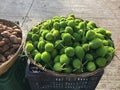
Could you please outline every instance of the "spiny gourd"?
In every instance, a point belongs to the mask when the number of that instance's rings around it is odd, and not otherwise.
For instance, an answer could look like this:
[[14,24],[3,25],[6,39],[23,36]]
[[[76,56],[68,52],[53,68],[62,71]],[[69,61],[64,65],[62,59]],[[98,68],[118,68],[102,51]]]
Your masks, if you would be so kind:
[[89,45],[90,44],[86,43],[82,45],[82,47],[84,50],[86,52],[90,50]]
[[63,69],[61,63],[58,62],[54,64],[53,69],[58,72],[61,72]]
[[111,39],[111,33],[110,31],[100,27],[97,27],[96,23],[92,21],[86,21],[75,17],[75,15],[71,14],[66,17],[62,16],[55,16],[52,18],[43,22],[36,26],[33,26],[33,27],[30,32],[29,31],[27,37],[26,41],[26,45],[25,48],[29,56],[34,59],[35,62],[40,64],[44,67],[48,69],[53,70],[57,72],[66,73],[73,73],[77,74],[86,72],[90,72],[94,71],[99,68],[106,66],[112,59],[114,55],[115,50],[113,41]]
[[26,47],[25,48],[27,52],[32,52],[30,51],[34,50],[34,47],[32,43],[28,42],[27,44],[26,42]]
[[45,35],[45,39],[49,41],[51,41],[55,38],[54,37],[52,33],[48,33]]
[[34,60],[37,62],[35,63],[39,63],[41,60],[41,54],[39,53],[37,53],[34,58]]
[[106,65],[107,61],[105,58],[101,57],[100,57],[96,59],[96,63],[98,67],[104,67]]
[[60,55],[57,55],[54,59],[54,63],[59,62],[60,62]]
[[65,54],[70,57],[74,56],[75,52],[75,51],[73,47],[69,47],[65,48]]
[[94,59],[92,55],[92,54],[87,53],[85,56],[85,60],[89,61],[93,61]]
[[91,21],[90,20],[87,24],[87,28],[90,29],[96,28],[96,26],[95,22]]
[[91,72],[92,71],[96,70],[96,66],[94,62],[88,62],[87,65],[87,70]]
[[44,51],[41,55],[41,59],[44,61],[42,62],[49,63],[50,59],[51,61],[51,56],[49,52]]
[[45,42],[46,41],[40,40],[38,43],[37,48],[39,51],[43,51],[44,50]]
[[96,49],[102,46],[102,40],[98,38],[93,39],[90,43],[89,41],[89,44],[91,49]]
[[66,73],[72,73],[73,69],[71,66],[67,66],[63,68],[63,72]]
[[80,59],[83,59],[84,55],[85,55],[85,53],[82,47],[80,46],[76,46],[75,48],[75,52],[76,56]]
[[52,49],[51,57],[54,58],[58,55],[58,52],[55,48],[53,51]]
[[73,62],[73,67],[76,69],[80,69],[82,67],[82,63],[81,60],[78,59],[74,59]]
[[91,30],[90,30],[86,32],[86,36],[87,40],[94,40],[92,39],[96,38],[96,34],[95,31]]
[[72,27],[68,26],[66,26],[65,31],[67,33],[71,34],[72,36],[73,32],[74,32]]
[[35,33],[39,32],[39,28],[35,26],[33,27],[32,28],[32,32]]
[[54,45],[51,43],[46,43],[45,46],[45,51],[50,52],[52,52],[54,49]]
[[108,50],[108,46],[102,46],[96,50],[96,55],[102,57],[103,57],[107,54]]
[[66,54],[62,54],[60,57],[60,63],[63,64],[68,65],[70,63],[70,59]]
[[32,34],[32,41],[38,41],[39,39],[39,35],[37,34]]

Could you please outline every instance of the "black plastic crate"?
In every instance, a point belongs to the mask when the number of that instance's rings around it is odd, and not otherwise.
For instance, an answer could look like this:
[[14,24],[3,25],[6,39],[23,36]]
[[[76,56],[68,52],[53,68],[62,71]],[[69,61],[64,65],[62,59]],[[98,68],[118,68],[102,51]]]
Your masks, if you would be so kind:
[[31,90],[95,90],[95,89],[101,78],[104,72],[104,70],[102,69],[97,73],[91,76],[85,77],[75,76],[77,77],[69,77],[69,73],[68,76],[64,77],[60,76],[52,75],[46,72],[42,71],[36,66],[30,63],[28,63],[26,70],[26,77],[29,83]]

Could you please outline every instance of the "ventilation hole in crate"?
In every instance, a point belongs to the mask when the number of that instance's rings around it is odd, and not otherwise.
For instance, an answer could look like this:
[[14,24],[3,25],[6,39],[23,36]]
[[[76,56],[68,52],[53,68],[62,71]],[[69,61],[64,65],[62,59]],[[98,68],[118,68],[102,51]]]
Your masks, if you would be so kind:
[[80,79],[81,78],[77,78],[78,82]]
[[58,81],[58,78],[56,78],[56,81]]
[[79,79],[82,81],[83,79],[84,78]]
[[68,81],[70,81],[74,79],[68,78]]
[[36,81],[35,86],[38,90],[39,88],[39,83],[37,82]]
[[56,86],[56,82],[52,82],[51,85],[52,83],[53,88],[57,88],[54,86]]
[[58,81],[61,81],[61,78],[59,78]]
[[74,80],[75,82],[77,78],[74,78]]
[[83,78],[83,82],[84,81],[87,79]]

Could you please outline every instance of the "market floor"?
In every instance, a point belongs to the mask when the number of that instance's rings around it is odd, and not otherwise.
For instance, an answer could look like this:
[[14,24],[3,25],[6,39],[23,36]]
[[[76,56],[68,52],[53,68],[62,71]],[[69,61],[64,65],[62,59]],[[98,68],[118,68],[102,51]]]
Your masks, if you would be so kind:
[[[95,21],[98,25],[107,29],[111,31],[112,33],[112,37],[114,41],[116,49],[116,53],[120,58],[120,47],[119,49],[116,47],[120,46],[120,23],[120,0],[0,0],[0,18],[2,18],[14,21],[18,21],[20,22],[20,26],[22,27],[24,32],[24,36],[26,35],[25,33],[27,33],[33,25],[38,24],[36,23],[50,18],[56,15],[63,15],[65,16],[71,13],[74,13],[77,17],[81,17],[86,20],[90,20]],[[96,89],[97,90],[120,90],[120,62],[115,56],[114,58],[110,65],[109,65],[105,68],[105,72]]]

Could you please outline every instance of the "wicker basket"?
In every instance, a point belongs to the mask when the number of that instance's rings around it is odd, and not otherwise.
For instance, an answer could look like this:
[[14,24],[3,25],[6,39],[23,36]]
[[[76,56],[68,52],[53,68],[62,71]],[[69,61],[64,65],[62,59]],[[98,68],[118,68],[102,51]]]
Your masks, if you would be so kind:
[[[0,75],[1,75],[7,71],[14,63],[17,58],[18,58],[21,51],[22,51],[23,41],[23,39],[21,43],[21,44],[17,51],[16,52],[13,57],[8,60],[0,65]],[[0,23],[1,23],[10,27],[17,26],[17,28],[21,29],[20,28],[16,23],[3,19],[0,19]]]

